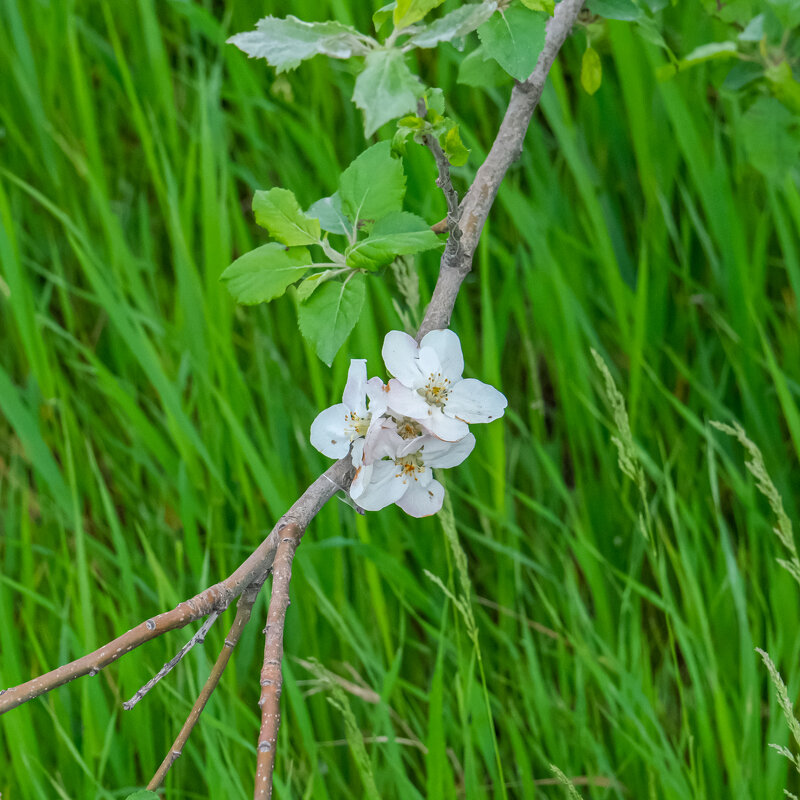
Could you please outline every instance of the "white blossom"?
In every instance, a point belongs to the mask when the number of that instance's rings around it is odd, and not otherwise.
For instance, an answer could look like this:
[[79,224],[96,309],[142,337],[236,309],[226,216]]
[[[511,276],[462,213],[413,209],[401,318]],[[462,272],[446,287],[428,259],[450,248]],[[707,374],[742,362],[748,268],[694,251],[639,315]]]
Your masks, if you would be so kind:
[[434,330],[425,335],[419,344],[409,335],[400,331],[391,331],[385,337],[382,353],[387,369],[395,378],[389,381],[386,402],[389,408],[397,414],[418,421],[433,435],[446,441],[455,442],[467,435],[469,423],[489,422],[502,416],[507,405],[506,397],[495,388],[478,380],[462,378],[464,364],[459,337],[451,330]]
[[[386,408],[384,399],[386,395],[382,381],[378,377],[367,380],[366,359],[351,359],[347,382],[343,394],[343,402],[330,407],[321,412],[312,423],[310,439],[313,446],[327,457],[339,459],[345,456],[353,445],[352,457],[355,467],[361,463],[366,434],[372,425],[376,425],[381,419]],[[369,410],[365,400],[369,397]]]

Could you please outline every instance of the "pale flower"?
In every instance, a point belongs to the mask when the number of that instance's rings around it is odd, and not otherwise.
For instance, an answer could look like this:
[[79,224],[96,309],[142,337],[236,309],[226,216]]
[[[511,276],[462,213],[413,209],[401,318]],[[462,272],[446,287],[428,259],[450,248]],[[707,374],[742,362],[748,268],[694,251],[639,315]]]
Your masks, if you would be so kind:
[[370,444],[374,460],[359,467],[350,490],[351,498],[364,510],[378,510],[394,503],[413,517],[422,517],[432,515],[441,509],[445,488],[432,476],[432,468],[445,468],[457,466],[470,454],[475,444],[475,437],[469,433],[456,443],[447,442],[430,435],[415,436],[405,439],[394,430],[382,423],[380,429],[375,431]]
[[507,403],[505,396],[495,388],[475,379],[462,379],[464,364],[459,337],[452,330],[434,330],[425,335],[419,344],[407,333],[392,330],[385,337],[382,354],[387,369],[395,378],[389,382],[385,398],[387,406],[399,416],[403,416],[419,422],[436,437],[451,442],[460,441],[468,432],[468,423],[486,423],[503,416]]
[[[313,446],[327,457],[339,459],[345,456],[353,445],[353,463],[356,467],[361,463],[364,445],[364,439],[371,425],[377,424],[386,408],[384,399],[386,395],[382,381],[378,377],[367,380],[366,359],[351,359],[347,382],[343,394],[343,402],[323,410],[315,419],[311,426],[310,440]],[[365,401],[369,397],[369,410]]]

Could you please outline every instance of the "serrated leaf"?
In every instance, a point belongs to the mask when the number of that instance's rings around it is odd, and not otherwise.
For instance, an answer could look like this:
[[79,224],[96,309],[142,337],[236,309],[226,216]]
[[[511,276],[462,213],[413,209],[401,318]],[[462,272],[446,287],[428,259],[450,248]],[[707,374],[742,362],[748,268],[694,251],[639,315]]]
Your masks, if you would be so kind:
[[530,10],[539,11],[543,11],[551,16],[554,14],[555,6],[555,0],[521,0],[522,4]]
[[256,23],[256,30],[237,34],[226,40],[253,58],[265,58],[270,65],[276,68],[278,73],[296,68],[303,61],[321,53],[333,58],[346,59],[355,56],[366,55],[370,50],[365,37],[358,33],[355,29],[337,22],[305,22],[293,16],[289,16],[284,19],[269,16]]
[[592,13],[608,19],[627,21],[638,20],[642,13],[640,9],[630,0],[588,0],[587,7]]
[[788,172],[800,164],[800,137],[797,133],[795,116],[776,99],[763,97],[756,101],[744,115],[741,121],[741,132],[744,145],[748,155],[749,162],[767,178],[776,182],[784,180]]
[[533,71],[545,41],[546,16],[542,13],[528,10],[517,0],[503,13],[497,14],[492,17],[478,29],[478,34],[487,54],[499,63],[507,73],[519,81],[524,81]]
[[432,10],[442,4],[443,0],[397,0],[396,6],[393,12],[393,19],[395,28],[402,29],[407,27],[422,19]]
[[416,33],[408,40],[408,44],[420,48],[431,48],[442,42],[448,42],[465,36],[475,30],[492,16],[497,7],[495,0],[489,0],[489,2],[467,4],[460,7],[424,27],[420,32]]
[[127,796],[126,800],[158,800],[158,796],[156,793],[146,790],[141,790]]
[[288,248],[278,242],[271,242],[243,255],[232,263],[221,275],[221,280],[225,282],[230,293],[239,303],[249,305],[272,300],[282,295],[290,285],[301,278],[313,264],[307,248]]
[[304,215],[292,191],[280,188],[274,188],[267,191],[256,191],[253,201],[253,210],[257,224],[267,230],[273,238],[286,245],[292,246],[318,243],[320,238],[320,220]]
[[376,222],[369,236],[350,247],[346,253],[346,262],[349,266],[357,268],[375,269],[394,260],[397,255],[410,255],[444,245],[423,219],[411,213],[399,211],[391,214]]
[[342,207],[342,199],[337,191],[329,197],[323,198],[317,201],[308,208],[307,215],[317,218],[322,229],[328,232],[350,236],[352,232],[352,221],[348,219]]
[[444,114],[445,105],[444,94],[442,88],[430,87],[425,94],[425,99],[426,107],[428,110],[441,115]]
[[306,300],[321,285],[323,280],[329,273],[327,272],[319,272],[313,274],[302,280],[296,288],[297,296],[300,301]]
[[600,87],[602,79],[602,64],[598,53],[594,48],[588,47],[583,53],[580,77],[582,87],[589,95],[593,95]]
[[454,124],[440,139],[440,143],[451,165],[456,166],[462,166],[467,162],[470,151],[464,145],[461,139],[458,126]]
[[425,90],[418,78],[412,74],[406,63],[403,53],[396,49],[373,51],[367,56],[365,69],[356,78],[353,100],[365,113],[365,135],[370,136],[384,123],[414,111],[417,105],[418,98],[422,96]]
[[330,366],[334,357],[355,325],[360,315],[364,302],[366,290],[366,282],[363,274],[356,274],[344,281],[328,281],[321,286],[304,302],[298,306],[298,322],[301,333],[314,347],[317,354],[323,362]]
[[457,79],[458,83],[478,88],[489,88],[499,86],[510,81],[510,77],[495,60],[490,57],[484,47],[480,46],[465,57],[460,64]]
[[356,158],[340,177],[339,192],[342,202],[343,211],[350,220],[358,221],[360,227],[368,227],[376,221],[390,213],[401,209],[405,191],[406,180],[401,161],[390,154],[391,142],[383,141],[369,148]]

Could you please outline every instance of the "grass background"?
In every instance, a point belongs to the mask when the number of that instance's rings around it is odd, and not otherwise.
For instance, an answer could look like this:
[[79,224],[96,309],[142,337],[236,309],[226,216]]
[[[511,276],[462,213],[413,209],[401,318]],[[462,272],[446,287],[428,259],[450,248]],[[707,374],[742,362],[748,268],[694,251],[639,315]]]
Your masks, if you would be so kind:
[[[317,799],[366,796],[363,776],[330,693],[299,660],[311,658],[370,693],[347,694],[381,798],[559,798],[548,764],[597,784],[576,783],[584,798],[777,798],[787,784],[787,763],[766,746],[789,738],[754,646],[767,648],[795,693],[799,685],[798,588],[778,565],[770,511],[742,467],[742,451],[706,422],[739,419],[762,449],[792,519],[798,519],[800,204],[796,174],[771,187],[747,164],[739,142],[741,100],[716,92],[714,64],[659,84],[652,74],[664,56],[621,22],[600,42],[604,84],[593,98],[577,85],[584,34],[568,43],[554,70],[522,155],[504,184],[452,321],[464,344],[468,373],[502,387],[511,405],[503,422],[480,428],[474,457],[447,475],[461,541],[467,553],[497,754],[474,651],[459,613],[423,569],[459,587],[439,518],[416,521],[393,509],[361,518],[335,499],[313,523],[297,555],[289,616],[276,797]],[[81,654],[229,573],[326,462],[307,442],[315,412],[339,398],[350,357],[368,356],[371,373],[381,373],[380,341],[398,323],[391,280],[370,279],[366,312],[329,372],[298,335],[290,295],[266,307],[236,308],[217,278],[233,257],[264,241],[247,210],[254,188],[289,186],[304,206],[334,190],[339,172],[365,146],[359,114],[348,100],[354,79],[345,65],[319,58],[282,77],[223,43],[278,3],[5,1],[0,8],[0,271],[0,480],[0,686],[11,685]],[[119,707],[186,639],[185,631],[151,643],[93,678],[85,678],[0,719],[0,792],[5,800],[120,797],[148,780],[176,734],[222,642],[228,619],[132,713]],[[251,794],[262,639],[255,620],[165,788],[167,798],[246,797]],[[430,84],[443,86],[473,156],[456,178],[463,188],[493,138],[509,90],[478,91],[454,84],[460,54],[448,47],[421,55],[420,72]],[[589,348],[603,353],[624,393],[644,465],[657,547],[651,553],[637,526],[639,494],[617,467],[611,418]],[[435,222],[445,211],[429,155],[411,147],[406,162],[409,208]],[[722,35],[693,2],[666,10],[668,39],[684,51]],[[305,19],[337,18],[368,30],[371,8],[339,0],[296,0],[290,11]],[[423,304],[436,280],[436,257],[419,260]]]

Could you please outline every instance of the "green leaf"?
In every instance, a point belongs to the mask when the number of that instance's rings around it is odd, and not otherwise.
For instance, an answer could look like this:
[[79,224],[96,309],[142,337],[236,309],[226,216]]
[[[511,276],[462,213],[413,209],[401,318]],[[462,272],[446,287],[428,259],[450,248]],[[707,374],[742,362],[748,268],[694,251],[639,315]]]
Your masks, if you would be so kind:
[[778,19],[781,25],[787,32],[800,25],[800,2],[797,0],[767,0],[767,4]]
[[662,81],[671,78],[678,72],[692,67],[710,60],[737,58],[737,46],[735,42],[727,41],[725,42],[711,42],[694,49],[676,64],[669,63],[658,68],[656,72],[657,78]]
[[431,48],[442,42],[448,42],[465,36],[475,30],[492,16],[497,7],[495,0],[489,2],[473,3],[464,5],[436,20],[411,37],[406,44],[421,48]]
[[761,78],[764,74],[763,66],[759,63],[747,62],[738,62],[731,67],[722,84],[721,89],[734,92],[738,91],[753,81]]
[[640,9],[630,0],[588,0],[587,7],[592,13],[608,19],[628,21],[638,20],[642,13]]
[[393,19],[395,28],[402,29],[407,27],[422,19],[432,10],[442,4],[443,0],[397,0],[396,6],[393,12]]
[[159,800],[158,795],[153,792],[146,790],[141,790],[127,796],[126,800]]
[[521,0],[522,4],[528,9],[536,11],[543,11],[550,16],[554,15],[555,5],[555,0]]
[[363,274],[356,274],[343,281],[330,281],[325,283],[298,307],[298,322],[301,333],[314,347],[317,354],[323,362],[330,366],[334,357],[357,322],[364,303],[366,290],[366,281]]
[[307,23],[291,15],[284,19],[268,16],[257,23],[256,30],[235,35],[226,40],[253,58],[265,58],[270,65],[276,68],[278,73],[296,68],[301,62],[318,54],[323,54],[333,58],[346,59],[367,54],[371,49],[371,44],[377,45],[351,27],[335,22],[323,22]]
[[365,112],[365,134],[370,137],[382,124],[416,110],[417,100],[425,91],[424,87],[417,77],[412,74],[406,63],[403,53],[396,49],[390,49],[371,52],[366,59],[366,66],[356,79],[353,100],[357,106]]
[[425,97],[426,109],[440,115],[444,115],[445,105],[444,94],[441,88],[432,87],[426,90]]
[[593,95],[600,87],[602,79],[602,66],[600,58],[596,50],[588,46],[583,55],[580,78],[582,87],[589,95]]
[[273,238],[286,245],[292,246],[318,243],[320,238],[320,221],[304,215],[292,191],[280,188],[274,188],[267,191],[256,191],[253,201],[253,210],[257,224],[267,230]]
[[322,229],[331,233],[339,234],[350,236],[352,232],[352,223],[343,212],[341,197],[337,191],[332,196],[320,199],[308,208],[307,215],[317,218]]
[[544,44],[545,37],[546,15],[527,9],[517,0],[503,13],[494,15],[478,29],[478,35],[488,54],[500,64],[506,72],[519,81],[523,81],[532,73]]
[[221,279],[225,282],[231,295],[240,303],[249,305],[269,301],[284,294],[288,286],[301,278],[313,264],[307,249],[303,248],[288,249],[278,242],[271,242],[243,255],[232,263],[222,274]]
[[465,57],[460,64],[457,79],[458,83],[478,88],[489,88],[499,86],[510,81],[510,77],[500,66],[496,61],[489,56],[485,47],[480,46]]
[[340,177],[339,192],[342,202],[343,211],[350,220],[358,221],[360,226],[368,226],[390,213],[401,209],[405,191],[406,180],[401,160],[391,157],[389,141],[383,141],[369,148],[356,158]]
[[798,166],[798,158],[800,154],[800,138],[796,130],[796,117],[776,99],[763,97],[756,101],[744,115],[741,121],[742,138],[750,163],[768,179],[777,182],[783,181],[789,171]]
[[397,255],[409,255],[442,246],[442,242],[423,219],[411,213],[399,211],[388,215],[376,222],[369,236],[353,245],[346,251],[346,262],[349,266],[357,268],[375,269],[394,260]]
[[397,2],[392,2],[383,6],[373,13],[372,19],[376,32],[379,33],[385,24],[392,16]]
[[297,296],[300,301],[306,300],[322,284],[323,280],[331,273],[328,271],[311,274],[296,287]]
[[743,31],[737,37],[739,41],[748,42],[758,42],[762,40],[766,34],[765,29],[765,15],[762,13],[751,19]]
[[454,124],[439,141],[451,165],[456,166],[462,166],[467,162],[470,151],[464,145],[461,139],[458,126]]

